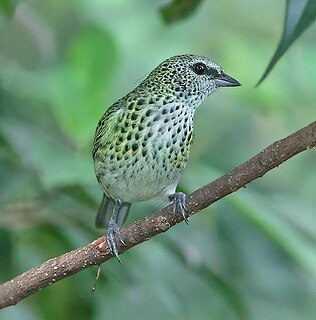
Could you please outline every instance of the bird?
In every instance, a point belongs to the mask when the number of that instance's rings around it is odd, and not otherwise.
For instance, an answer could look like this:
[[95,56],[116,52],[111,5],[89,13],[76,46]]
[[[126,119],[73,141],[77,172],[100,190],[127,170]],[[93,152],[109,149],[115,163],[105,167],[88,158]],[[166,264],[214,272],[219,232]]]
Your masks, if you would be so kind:
[[103,191],[103,198],[97,214],[95,225],[99,228],[107,228],[106,235],[106,240],[112,254],[116,256],[120,263],[117,242],[125,243],[120,231],[132,203],[139,202],[155,198],[161,198],[172,203],[174,214],[181,214],[184,220],[188,223],[186,196],[183,192],[176,192],[176,188],[188,161],[193,135],[193,120],[196,109],[206,97],[222,87],[236,87],[241,85],[237,80],[226,74],[220,66],[206,57],[193,54],[184,54],[170,57],[161,63],[135,88],[108,108],[99,121],[96,128],[92,152],[96,177]]

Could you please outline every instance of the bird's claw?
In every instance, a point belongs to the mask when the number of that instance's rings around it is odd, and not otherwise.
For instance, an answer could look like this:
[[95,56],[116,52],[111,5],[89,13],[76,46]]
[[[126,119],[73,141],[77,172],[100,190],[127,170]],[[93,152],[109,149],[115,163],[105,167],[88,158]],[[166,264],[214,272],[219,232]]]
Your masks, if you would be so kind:
[[169,198],[173,205],[173,211],[176,215],[176,213],[180,213],[187,225],[189,222],[189,218],[187,215],[188,211],[186,205],[186,196],[185,194],[181,192],[176,192],[178,193],[171,194],[169,197]]
[[119,253],[116,244],[118,239],[124,246],[125,244],[121,234],[120,229],[115,221],[111,221],[110,219],[108,226],[106,237],[106,239],[108,246],[110,249],[113,255],[115,255],[118,261],[121,263],[121,261],[119,257]]

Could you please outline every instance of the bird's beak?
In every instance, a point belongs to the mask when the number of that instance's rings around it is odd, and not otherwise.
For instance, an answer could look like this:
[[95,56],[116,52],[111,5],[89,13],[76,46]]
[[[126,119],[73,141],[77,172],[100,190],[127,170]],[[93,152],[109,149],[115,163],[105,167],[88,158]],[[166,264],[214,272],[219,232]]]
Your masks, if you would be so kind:
[[217,85],[221,87],[232,87],[241,86],[241,84],[235,79],[228,75],[223,72],[214,80]]

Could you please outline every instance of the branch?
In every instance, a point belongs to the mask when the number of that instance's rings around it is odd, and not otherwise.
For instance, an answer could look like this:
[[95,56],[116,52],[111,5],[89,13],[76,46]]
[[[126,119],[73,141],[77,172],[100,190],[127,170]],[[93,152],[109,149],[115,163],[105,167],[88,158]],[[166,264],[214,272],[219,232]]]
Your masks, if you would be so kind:
[[[261,177],[266,173],[302,151],[315,147],[316,143],[316,121],[304,128],[285,138],[274,143],[238,167],[214,181],[192,193],[187,199],[189,216],[203,209],[222,198],[238,190],[257,178]],[[0,285],[0,309],[15,304],[35,292],[92,265],[99,265],[113,257],[109,250],[103,236],[87,245],[52,259],[35,268],[29,270],[9,281]],[[174,215],[170,205],[151,216],[126,227],[121,230],[126,246],[119,244],[119,252],[121,253],[145,241],[158,234],[166,231],[173,226],[184,219],[179,215]]]

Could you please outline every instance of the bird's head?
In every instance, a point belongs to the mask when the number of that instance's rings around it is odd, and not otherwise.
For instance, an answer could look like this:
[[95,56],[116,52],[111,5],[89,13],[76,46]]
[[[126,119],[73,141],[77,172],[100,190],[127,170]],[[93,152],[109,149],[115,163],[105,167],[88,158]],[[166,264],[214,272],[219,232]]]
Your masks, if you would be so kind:
[[185,98],[202,100],[207,96],[219,88],[224,87],[229,87],[240,86],[239,82],[225,73],[221,67],[211,60],[205,57],[191,54],[173,56],[166,60],[153,70],[143,82],[150,91],[162,94],[173,95]]

